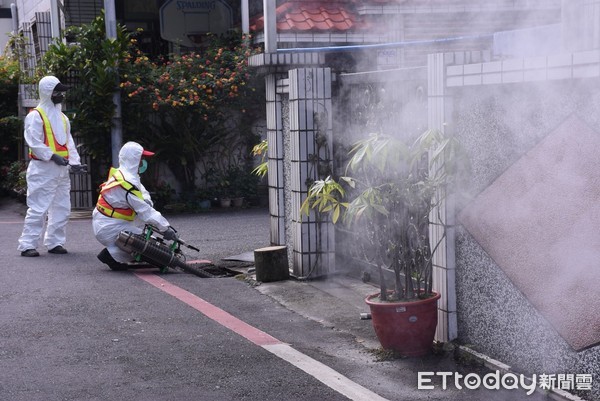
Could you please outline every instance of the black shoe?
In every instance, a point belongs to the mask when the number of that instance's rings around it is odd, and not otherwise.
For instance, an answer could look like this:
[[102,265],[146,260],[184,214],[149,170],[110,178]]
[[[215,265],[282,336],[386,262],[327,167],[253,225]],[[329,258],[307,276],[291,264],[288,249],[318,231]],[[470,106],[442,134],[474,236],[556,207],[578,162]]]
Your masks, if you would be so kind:
[[49,250],[48,249],[48,253],[57,254],[66,254],[68,253],[66,249],[63,246],[59,245],[55,247]]
[[21,256],[26,257],[37,257],[40,255],[38,251],[34,249],[28,249],[26,250],[21,252]]
[[128,268],[128,264],[118,262],[112,257],[106,247],[96,256],[103,263],[107,265],[108,265],[111,270],[125,270]]

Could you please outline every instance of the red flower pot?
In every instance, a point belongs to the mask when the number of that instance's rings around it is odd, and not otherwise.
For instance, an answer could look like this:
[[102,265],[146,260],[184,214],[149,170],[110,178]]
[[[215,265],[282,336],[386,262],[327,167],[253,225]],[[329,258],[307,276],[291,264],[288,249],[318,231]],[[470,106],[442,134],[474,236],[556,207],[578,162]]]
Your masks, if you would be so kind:
[[376,334],[383,348],[396,351],[404,356],[414,357],[428,354],[431,350],[437,324],[437,301],[441,295],[435,292],[432,298],[408,302],[381,302],[372,300],[379,297],[379,293],[368,296],[365,301],[370,307],[373,326]]

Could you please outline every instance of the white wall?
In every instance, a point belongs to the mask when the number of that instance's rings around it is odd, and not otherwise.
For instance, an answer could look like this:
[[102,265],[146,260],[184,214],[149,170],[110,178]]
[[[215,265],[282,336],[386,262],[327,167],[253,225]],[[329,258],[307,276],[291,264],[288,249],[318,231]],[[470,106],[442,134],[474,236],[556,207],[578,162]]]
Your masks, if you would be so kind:
[[1,19],[0,20],[0,55],[4,55],[4,50],[9,39],[9,34],[11,33],[12,29],[12,20],[7,18],[3,18]]
[[35,16],[35,12],[44,12],[50,10],[51,2],[50,0],[17,0],[13,2],[17,5],[17,10],[19,25],[20,26],[25,22],[31,22]]

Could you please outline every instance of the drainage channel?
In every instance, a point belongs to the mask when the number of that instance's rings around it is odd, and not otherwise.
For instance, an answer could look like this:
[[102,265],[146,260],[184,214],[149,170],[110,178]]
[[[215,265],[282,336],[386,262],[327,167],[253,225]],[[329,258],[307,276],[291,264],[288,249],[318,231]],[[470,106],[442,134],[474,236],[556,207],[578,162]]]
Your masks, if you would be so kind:
[[223,266],[216,265],[211,262],[203,260],[197,261],[194,260],[190,261],[186,261],[186,267],[181,269],[188,273],[193,274],[202,278],[222,278],[231,277],[239,273],[230,270]]

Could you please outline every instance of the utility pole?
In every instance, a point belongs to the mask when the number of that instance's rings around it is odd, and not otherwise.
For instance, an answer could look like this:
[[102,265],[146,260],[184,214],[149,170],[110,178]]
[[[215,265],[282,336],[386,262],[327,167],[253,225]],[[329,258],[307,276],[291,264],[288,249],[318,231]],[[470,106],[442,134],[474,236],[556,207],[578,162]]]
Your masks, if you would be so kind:
[[19,24],[18,23],[18,14],[17,7],[15,3],[11,3],[10,5],[12,20],[12,34],[15,35],[18,33]]
[[60,40],[60,16],[59,11],[58,0],[51,0],[51,10],[50,14],[51,20],[51,35],[53,39]]
[[241,20],[242,30],[244,34],[248,34],[249,32],[249,5],[248,0],[241,0]]
[[[113,102],[115,109],[112,120],[111,137],[111,145],[112,161],[113,167],[117,167],[119,162],[119,153],[122,143],[122,113],[120,92],[118,86],[118,75],[116,79],[117,88],[113,95]],[[116,16],[114,0],[104,0],[105,20],[106,37],[110,40],[117,40]],[[116,69],[119,66],[115,66]]]
[[274,53],[277,51],[277,47],[276,6],[276,0],[263,0],[264,29],[264,33],[265,53]]

